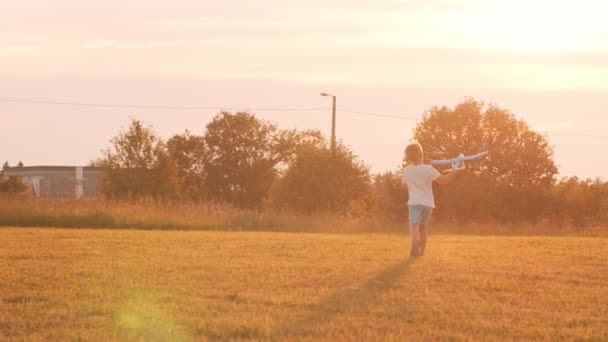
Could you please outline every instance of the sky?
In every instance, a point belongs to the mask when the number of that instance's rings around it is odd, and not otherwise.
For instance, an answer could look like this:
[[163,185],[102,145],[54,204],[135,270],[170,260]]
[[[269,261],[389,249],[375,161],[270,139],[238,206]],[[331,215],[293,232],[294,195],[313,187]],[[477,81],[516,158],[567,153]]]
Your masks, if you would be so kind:
[[[608,145],[608,5],[603,1],[517,0],[505,1],[375,0],[306,0],[219,0],[113,0],[95,1],[65,0],[0,0],[0,159],[15,164],[21,159],[26,165],[79,165],[99,157],[113,136],[128,126],[131,117],[141,119],[165,138],[185,130],[201,133],[218,109],[250,108],[257,116],[277,123],[281,128],[318,129],[329,135],[331,126],[331,100],[318,94],[323,91],[337,96],[337,134],[375,173],[397,169],[416,122],[432,106],[453,106],[466,97],[500,105],[549,137],[561,176],[606,177],[608,158],[603,152]],[[198,110],[91,107],[9,102],[1,99],[154,106],[206,107]],[[388,116],[358,114],[351,111],[384,114]]]

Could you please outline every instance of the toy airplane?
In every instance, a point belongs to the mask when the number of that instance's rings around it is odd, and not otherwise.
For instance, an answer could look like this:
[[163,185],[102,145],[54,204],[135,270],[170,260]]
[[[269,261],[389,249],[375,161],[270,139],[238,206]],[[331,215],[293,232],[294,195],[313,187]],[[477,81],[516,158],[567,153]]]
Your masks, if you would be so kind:
[[464,156],[461,152],[457,157],[451,159],[443,160],[432,160],[430,163],[433,165],[451,165],[452,169],[453,170],[448,170],[446,171],[450,171],[458,169],[463,165],[464,161],[468,161],[477,159],[482,157],[488,154],[488,152],[487,151],[476,154],[468,156]]

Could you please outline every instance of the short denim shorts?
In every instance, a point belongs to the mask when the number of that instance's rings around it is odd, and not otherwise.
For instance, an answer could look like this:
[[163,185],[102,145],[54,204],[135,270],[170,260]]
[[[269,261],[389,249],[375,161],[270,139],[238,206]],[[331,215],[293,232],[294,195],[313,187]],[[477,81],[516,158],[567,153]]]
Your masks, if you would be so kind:
[[433,208],[423,205],[409,205],[409,223],[415,223],[428,224],[430,220]]

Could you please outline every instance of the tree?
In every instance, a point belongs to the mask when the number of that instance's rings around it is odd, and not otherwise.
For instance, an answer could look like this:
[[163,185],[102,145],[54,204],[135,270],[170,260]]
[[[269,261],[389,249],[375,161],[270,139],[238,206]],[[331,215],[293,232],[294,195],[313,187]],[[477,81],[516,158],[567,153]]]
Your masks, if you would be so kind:
[[0,194],[6,194],[11,195],[20,194],[24,193],[27,189],[27,187],[23,181],[21,177],[15,176],[11,176],[6,180],[0,183]]
[[277,160],[284,165],[280,165],[282,170],[295,160],[298,152],[301,148],[310,147],[322,148],[326,144],[325,139],[320,131],[316,130],[306,130],[302,131],[292,130],[282,130],[277,133],[275,137],[273,150]]
[[330,212],[342,214],[348,214],[355,208],[359,213],[370,209],[372,202],[369,169],[359,161],[351,151],[342,145],[338,146],[335,158],[326,143],[323,147],[312,145],[304,146],[297,150],[295,158],[285,173],[275,185],[272,190],[271,201],[273,207],[305,214],[310,214],[318,212]]
[[225,201],[241,207],[256,207],[260,205],[269,188],[276,179],[277,173],[275,166],[278,162],[273,154],[273,138],[277,130],[275,125],[259,119],[249,113],[241,112],[233,114],[226,112],[221,112],[207,125],[204,137],[209,150],[208,177],[208,184],[211,197],[216,200]]
[[552,210],[551,221],[563,225],[567,225],[579,228],[588,227],[594,225],[604,225],[608,224],[608,182],[603,182],[599,179],[591,180],[592,179],[580,180],[576,177],[571,177],[563,179],[554,186],[553,193]]
[[24,167],[24,165],[22,161],[19,161],[17,165],[17,167],[22,168],[20,167]]
[[215,116],[213,120],[207,126],[204,136],[204,140],[207,147],[207,185],[210,199],[231,203],[239,207],[252,208],[257,208],[261,206],[271,187],[278,177],[282,169],[292,160],[299,146],[318,144],[322,139],[319,133],[314,131],[299,132],[292,130],[280,130],[272,123],[256,118],[253,114],[244,112],[234,113],[222,112]]
[[175,170],[181,198],[193,200],[202,200],[206,198],[207,190],[206,181],[207,183],[207,174],[208,152],[204,137],[191,134],[188,130],[181,134],[175,135],[167,141],[167,148],[169,157]]
[[547,208],[542,206],[549,197],[551,188],[555,181],[557,170],[552,158],[552,150],[545,136],[539,134],[530,129],[524,121],[516,119],[509,111],[471,99],[466,99],[453,108],[441,107],[432,107],[414,130],[414,139],[423,145],[427,159],[442,159],[454,157],[460,153],[468,154],[487,150],[490,154],[479,162],[472,162],[468,164],[470,171],[461,182],[457,182],[448,189],[437,189],[437,201],[444,209],[440,212],[440,216],[463,220],[473,218],[490,218],[504,220],[535,219]]
[[7,161],[6,160],[2,167],[2,170],[6,170],[10,168],[9,162]]
[[375,207],[377,214],[392,221],[399,221],[403,222],[407,219],[408,211],[407,203],[408,201],[408,192],[402,185],[402,178],[400,172],[386,172],[375,176],[373,185],[374,189],[374,193]]
[[163,198],[175,195],[176,187],[172,166],[168,155],[166,146],[150,127],[145,127],[141,121],[132,119],[130,127],[125,131],[120,133],[111,140],[112,146],[103,151],[102,165],[107,173],[102,186],[102,190],[106,196],[123,198],[147,196]]

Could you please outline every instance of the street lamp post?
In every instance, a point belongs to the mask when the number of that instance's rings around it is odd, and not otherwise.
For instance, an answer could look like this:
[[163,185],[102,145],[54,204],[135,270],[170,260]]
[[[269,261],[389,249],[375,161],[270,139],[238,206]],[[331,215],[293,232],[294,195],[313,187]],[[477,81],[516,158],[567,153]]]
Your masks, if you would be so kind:
[[335,132],[336,122],[336,96],[325,93],[324,93],[319,94],[322,96],[331,96],[332,98],[332,123],[331,144],[331,150],[333,155],[335,156],[336,150],[336,136]]

